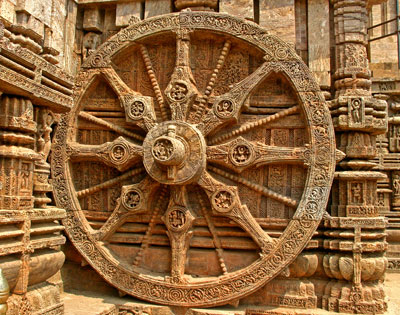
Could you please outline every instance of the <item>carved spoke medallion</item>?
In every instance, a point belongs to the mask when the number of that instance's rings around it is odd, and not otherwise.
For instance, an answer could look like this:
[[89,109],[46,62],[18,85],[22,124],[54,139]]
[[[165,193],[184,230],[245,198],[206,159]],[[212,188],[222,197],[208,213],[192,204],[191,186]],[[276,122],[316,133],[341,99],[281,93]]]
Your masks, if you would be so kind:
[[[296,258],[312,236],[322,217],[327,201],[335,164],[334,134],[328,108],[311,74],[291,47],[252,23],[229,16],[206,12],[183,12],[152,18],[129,26],[118,33],[87,58],[77,79],[75,93],[75,105],[70,114],[63,116],[56,133],[52,161],[53,182],[58,206],[67,209],[66,230],[74,245],[99,274],[121,291],[151,302],[188,307],[215,306],[237,300],[253,292],[277,275]],[[276,235],[270,236],[266,231],[271,221],[280,223],[283,229]],[[237,259],[237,251],[242,251],[242,259]]]
[[123,205],[128,209],[134,209],[138,207],[142,199],[141,194],[138,190],[133,189],[125,192],[122,196],[123,199],[122,200]]
[[235,110],[235,106],[233,102],[231,100],[227,99],[224,99],[222,100],[214,106],[214,110],[216,115],[220,118],[224,119],[225,118],[231,118],[234,114]]
[[124,145],[120,144],[115,144],[111,149],[110,154],[110,158],[117,163],[121,163],[128,159],[128,154],[127,149]]
[[231,191],[227,190],[220,190],[215,192],[212,198],[212,204],[215,209],[219,212],[227,212],[231,210],[235,203],[235,197],[233,193]]
[[145,106],[143,102],[139,100],[135,100],[130,106],[129,111],[129,117],[131,117],[133,119],[138,119],[142,117],[145,109]]
[[231,148],[230,158],[231,158],[232,163],[239,166],[240,165],[245,165],[251,162],[252,159],[254,155],[250,146],[246,144],[239,144]]

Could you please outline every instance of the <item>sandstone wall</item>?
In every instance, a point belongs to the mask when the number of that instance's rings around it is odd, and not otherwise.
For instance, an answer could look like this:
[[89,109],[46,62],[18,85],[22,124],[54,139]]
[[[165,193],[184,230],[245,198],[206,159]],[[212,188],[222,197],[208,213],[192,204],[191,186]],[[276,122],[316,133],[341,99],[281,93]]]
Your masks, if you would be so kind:
[[[397,35],[391,35],[391,36],[378,40],[370,42],[370,46],[369,47],[371,68],[374,78],[393,78],[399,76],[398,63]],[[388,2],[373,6],[369,14],[369,25],[373,26],[392,19],[396,17],[396,0],[389,0]],[[396,30],[396,21],[389,22],[391,23],[374,28],[369,31],[369,38],[371,39],[395,32]]]

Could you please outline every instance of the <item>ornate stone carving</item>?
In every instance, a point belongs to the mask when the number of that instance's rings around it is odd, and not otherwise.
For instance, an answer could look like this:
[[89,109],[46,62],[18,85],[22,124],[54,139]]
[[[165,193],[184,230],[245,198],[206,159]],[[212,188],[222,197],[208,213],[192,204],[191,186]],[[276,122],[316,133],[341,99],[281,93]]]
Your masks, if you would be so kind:
[[[57,129],[52,159],[53,180],[57,204],[69,210],[65,224],[67,233],[85,259],[108,281],[121,291],[152,302],[178,306],[214,306],[234,301],[256,290],[285,269],[297,256],[309,240],[322,218],[327,201],[336,161],[334,135],[328,108],[311,74],[292,48],[253,24],[230,16],[214,13],[184,12],[156,17],[130,25],[109,40],[87,58],[78,77],[74,95],[75,105],[70,114],[63,117]],[[226,243],[220,239],[220,226],[222,222],[241,231],[257,249],[255,258],[234,272],[229,266],[230,260],[224,250]],[[258,87],[276,82],[276,78],[287,80],[295,104],[279,109],[271,108],[271,115],[248,115],[244,112],[255,103],[253,96],[267,101]],[[211,248],[200,239],[199,223],[203,225],[212,237],[211,250],[216,250],[221,274],[201,274],[189,263],[200,247]],[[300,183],[291,193],[276,187],[284,177],[271,175],[269,187],[252,179],[248,172],[268,173],[269,167],[279,169],[282,175],[289,167],[303,175],[308,187]],[[229,63],[231,44],[241,54],[247,54],[258,66],[253,72],[230,83],[223,79],[231,75],[224,73],[224,62]],[[290,221],[280,237],[274,238],[264,231],[258,212],[285,213],[273,209],[291,209]],[[215,52],[219,51],[218,65],[210,58],[206,69],[212,78],[206,78],[192,66],[199,39],[209,38]],[[140,262],[154,260],[152,245],[157,233],[156,225],[161,227],[168,238],[161,241],[171,252],[160,260],[168,258],[167,270],[150,271]],[[119,249],[112,245],[121,228],[133,233],[130,222],[141,224],[137,246],[130,259],[123,258]],[[130,56],[142,56],[145,67],[136,69],[137,80],[131,82],[121,76],[118,66],[127,48]],[[161,36],[175,54],[175,62],[168,60],[166,67],[171,71],[155,72],[160,67],[150,44]],[[95,87],[100,82],[117,97],[105,105],[97,103]],[[98,230],[92,229],[84,216],[100,209],[106,221]],[[295,124],[290,134],[299,133],[295,142],[277,127],[282,119]],[[104,202],[117,184],[121,185],[119,197],[113,207]],[[215,91],[214,84],[224,86],[222,94]],[[106,108],[118,119],[100,113]],[[269,206],[257,207],[255,199]],[[89,166],[94,165],[104,170],[100,173]],[[83,162],[86,166],[78,171],[76,165]],[[223,40],[224,44],[219,48],[216,38]]]

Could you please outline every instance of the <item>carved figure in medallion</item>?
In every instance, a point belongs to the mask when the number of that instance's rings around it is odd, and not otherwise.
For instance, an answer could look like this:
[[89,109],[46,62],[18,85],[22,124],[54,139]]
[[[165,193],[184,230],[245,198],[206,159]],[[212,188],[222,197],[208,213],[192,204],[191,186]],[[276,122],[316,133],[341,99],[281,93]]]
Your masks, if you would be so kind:
[[160,160],[166,160],[170,158],[173,152],[173,146],[171,142],[169,140],[165,139],[160,139],[156,141],[153,146],[153,152],[154,156],[158,158]]
[[126,192],[123,197],[123,204],[124,204],[126,208],[131,209],[137,208],[141,201],[141,199],[140,192],[136,190],[130,190]]
[[174,82],[170,92],[170,97],[175,101],[179,102],[183,101],[186,97],[188,92],[186,85],[180,82]]
[[233,204],[234,201],[232,193],[228,191],[219,191],[214,197],[213,202],[217,208],[223,211],[230,208]]
[[118,161],[119,160],[123,159],[124,155],[125,157],[126,152],[124,147],[120,145],[116,145],[112,150],[112,155],[114,159]]
[[231,100],[221,100],[217,105],[215,109],[216,114],[220,117],[222,118],[226,118],[231,117],[234,112],[234,105]]
[[184,212],[178,209],[176,209],[170,212],[168,217],[169,223],[173,228],[178,229],[184,226],[184,225],[186,221],[186,217]]
[[239,145],[235,147],[232,154],[233,158],[237,164],[244,164],[250,159],[251,155],[251,151],[249,147],[245,145]]
[[144,103],[141,101],[134,101],[132,105],[130,107],[130,111],[131,117],[138,118],[142,117],[143,113],[144,113],[145,107]]

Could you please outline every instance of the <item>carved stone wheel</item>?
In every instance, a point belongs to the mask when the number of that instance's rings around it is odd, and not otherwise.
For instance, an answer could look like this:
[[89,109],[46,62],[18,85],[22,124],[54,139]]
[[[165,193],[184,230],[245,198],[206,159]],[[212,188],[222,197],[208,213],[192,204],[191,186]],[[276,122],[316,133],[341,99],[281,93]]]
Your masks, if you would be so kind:
[[278,274],[295,259],[307,244],[322,218],[327,202],[335,165],[334,134],[328,108],[312,75],[291,47],[252,23],[223,14],[185,11],[180,13],[156,17],[131,25],[111,38],[86,60],[76,80],[75,105],[70,114],[63,117],[56,131],[52,159],[52,171],[57,205],[67,209],[68,216],[64,223],[69,237],[82,255],[104,279],[121,291],[151,302],[179,306],[193,307],[222,305],[254,292]]

